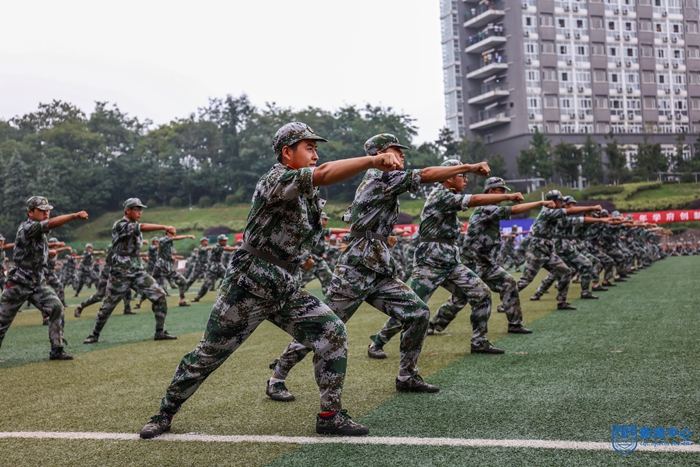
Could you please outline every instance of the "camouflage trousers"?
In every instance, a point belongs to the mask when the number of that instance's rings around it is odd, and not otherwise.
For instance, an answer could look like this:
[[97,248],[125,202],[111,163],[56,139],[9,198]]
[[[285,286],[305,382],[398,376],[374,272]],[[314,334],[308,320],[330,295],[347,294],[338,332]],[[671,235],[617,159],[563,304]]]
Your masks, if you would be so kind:
[[224,278],[226,271],[223,266],[219,264],[211,266],[207,272],[204,282],[197,294],[196,299],[197,300],[201,299],[209,290],[215,286],[217,280]]
[[[625,259],[622,250],[616,247],[610,247],[605,250],[606,254],[613,260],[614,264],[614,268],[617,272],[618,275],[626,275],[626,270],[624,264]],[[609,269],[611,270],[605,272],[605,280],[609,280],[613,279],[613,268]]]
[[517,284],[519,292],[527,287],[534,279],[538,272],[542,268],[553,274],[556,281],[558,290],[557,301],[562,302],[566,302],[571,276],[571,270],[554,252],[554,246],[551,240],[533,237],[529,244],[526,256],[526,260],[523,274]]
[[312,268],[308,271],[302,270],[301,286],[304,287],[310,282],[315,279],[318,279],[321,284],[324,296],[328,291],[333,275],[328,265],[325,260],[321,259],[320,261],[316,262]]
[[202,267],[195,266],[187,277],[188,279],[186,284],[185,291],[187,291],[194,283],[196,281],[204,277],[206,272],[206,268],[202,266]]
[[[80,304],[81,309],[84,309],[89,306],[96,303],[100,302],[105,298],[108,278],[102,277],[101,276],[99,282],[96,288],[96,292],[87,299]],[[125,311],[131,310],[130,304],[132,297],[131,289],[129,289],[124,296],[123,300],[124,306]]]
[[158,285],[151,276],[146,273],[144,269],[122,271],[113,267],[106,288],[106,297],[98,312],[93,330],[93,335],[98,337],[117,304],[126,296],[130,289],[134,289],[138,295],[140,294],[152,302],[152,309],[155,319],[155,328],[156,332],[160,332],[164,330],[167,311],[167,305],[165,293]]
[[55,292],[45,285],[22,285],[14,283],[8,278],[0,300],[0,346],[17,313],[26,300],[42,312],[42,316],[49,317],[49,338],[51,345],[51,349],[62,348],[64,344],[63,336],[64,322],[64,307]]
[[[438,309],[432,321],[436,331],[443,331],[467,304],[471,305],[472,312],[470,318],[473,331],[471,342],[478,344],[487,339],[488,321],[491,311],[491,295],[488,286],[471,270],[464,265],[460,263],[443,268],[439,268],[422,264],[415,264],[410,282],[410,286],[422,301],[427,302],[440,285],[452,294],[447,302]],[[389,319],[374,339],[377,345],[382,345],[402,330],[400,324],[393,319]]]
[[223,363],[254,332],[258,325],[267,320],[292,336],[301,348],[314,351],[314,371],[320,394],[322,411],[336,411],[342,409],[341,395],[347,364],[347,337],[345,325],[324,303],[304,289],[298,289],[291,297],[280,300],[265,299],[254,295],[237,285],[235,276],[227,275],[212,310],[203,336],[198,346],[183,357],[161,403],[161,411],[174,415],[186,400],[192,396],[206,378]]
[[478,261],[474,271],[491,290],[498,292],[501,300],[503,304],[509,325],[514,326],[522,325],[522,311],[519,293],[515,278],[511,275],[502,267],[497,264],[486,261]]
[[55,273],[51,273],[46,275],[46,284],[54,289],[56,294],[65,308],[65,299],[64,286],[58,278]]
[[[428,329],[429,309],[413,290],[400,280],[379,274],[363,266],[338,265],[335,270],[329,293],[325,296],[325,301],[329,308],[346,324],[362,303],[366,302],[396,320],[399,330],[404,330],[401,337],[399,375],[413,375],[418,373],[417,361]],[[298,342],[292,342],[280,357],[274,373],[284,380],[291,369],[311,350]],[[375,344],[382,345],[384,344],[375,340]]]
[[171,283],[175,283],[178,287],[179,291],[179,296],[180,300],[185,300],[185,292],[187,288],[187,282],[184,276],[175,269],[165,270],[159,268],[155,268],[153,275],[154,280],[158,281],[160,280],[167,281]]
[[62,282],[64,286],[64,288],[69,286],[69,285],[73,287],[75,289],[77,285],[77,280],[75,271],[67,270],[62,279]]
[[91,269],[89,270],[80,270],[78,274],[76,283],[75,288],[75,295],[77,296],[81,290],[84,285],[89,287],[92,283],[98,281],[98,275]]
[[[582,293],[590,291],[590,287],[593,277],[593,263],[581,253],[574,249],[564,250],[558,252],[565,264],[579,275]],[[539,296],[543,295],[553,284],[557,279],[554,273],[550,272],[541,283],[535,292]]]

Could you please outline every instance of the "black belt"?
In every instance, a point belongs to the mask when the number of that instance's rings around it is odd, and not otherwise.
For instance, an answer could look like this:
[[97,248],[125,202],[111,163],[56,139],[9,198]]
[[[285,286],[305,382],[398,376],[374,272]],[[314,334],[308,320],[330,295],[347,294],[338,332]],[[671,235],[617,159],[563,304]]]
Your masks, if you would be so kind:
[[388,241],[388,237],[386,237],[371,231],[366,231],[362,232],[356,231],[351,231],[348,236],[355,238],[359,238],[376,239],[381,241],[385,243]]
[[442,238],[436,237],[424,237],[419,239],[420,243],[442,243],[444,244],[455,245],[455,239]]
[[294,263],[288,262],[277,258],[272,255],[259,250],[246,242],[244,242],[240,248],[261,259],[267,262],[275,265],[285,270],[290,274],[295,275],[298,271],[301,265]]

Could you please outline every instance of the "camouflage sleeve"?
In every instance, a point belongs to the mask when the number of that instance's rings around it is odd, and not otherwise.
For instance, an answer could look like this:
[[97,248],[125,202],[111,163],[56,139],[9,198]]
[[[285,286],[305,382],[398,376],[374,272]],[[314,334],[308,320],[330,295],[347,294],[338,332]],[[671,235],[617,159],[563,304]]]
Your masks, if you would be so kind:
[[[491,206],[486,206],[482,208],[482,213],[488,220],[493,221],[507,220],[511,218],[512,206],[497,206],[493,205]],[[488,209],[490,207],[493,209]]]
[[117,238],[127,237],[140,234],[140,224],[137,222],[131,222],[126,220],[122,220],[116,224],[114,230]]
[[24,235],[26,239],[38,237],[44,234],[48,234],[50,230],[49,227],[48,220],[44,221],[38,222],[32,222],[29,224],[25,224],[24,231],[25,229]]
[[472,196],[471,194],[463,194],[459,195],[455,195],[454,197],[459,206],[459,210],[463,211],[467,211],[469,208],[469,204],[471,200]]
[[287,200],[303,196],[307,198],[312,198],[314,194],[313,175],[314,168],[304,168],[296,170],[289,170],[283,173],[270,188],[270,199]]
[[419,190],[421,181],[421,170],[417,169],[408,169],[410,170],[401,171],[383,172],[381,176],[381,181],[384,185],[384,194],[387,196],[397,196],[408,191],[408,192],[415,193]]
[[563,218],[567,216],[566,209],[562,208],[557,209],[547,209],[546,211],[543,209],[540,214],[544,220],[548,220],[559,219]]

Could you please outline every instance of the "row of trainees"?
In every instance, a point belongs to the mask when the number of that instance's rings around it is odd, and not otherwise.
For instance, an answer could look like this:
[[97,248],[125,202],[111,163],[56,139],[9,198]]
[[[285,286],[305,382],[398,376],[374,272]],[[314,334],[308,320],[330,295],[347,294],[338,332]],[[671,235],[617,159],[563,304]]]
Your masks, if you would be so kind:
[[[404,170],[404,147],[393,135],[383,134],[370,138],[365,145],[366,156],[317,165],[316,141],[323,140],[304,124],[296,122],[281,127],[272,142],[279,161],[258,181],[241,248],[234,252],[200,344],[182,359],[161,403],[161,409],[141,431],[141,438],[155,437],[170,429],[172,417],[205,379],[237,349],[262,321],[267,320],[289,333],[294,340],[272,366],[273,373],[265,388],[270,397],[287,395],[284,381],[289,370],[310,351],[314,352],[314,369],[321,396],[321,411],[317,417],[316,432],[351,435],[367,434],[369,429],[354,422],[342,408],[341,395],[347,360],[347,336],[344,325],[364,301],[391,317],[367,349],[376,353],[391,335],[401,334],[399,373],[395,383],[397,391],[434,393],[440,390],[420,378],[417,361],[430,327],[439,333],[464,306],[471,304],[473,332],[471,343],[472,353],[503,353],[491,345],[486,336],[491,307],[490,287],[497,291],[498,281],[478,269],[492,267],[493,251],[500,243],[499,220],[543,205],[534,229],[525,274],[514,290],[512,276],[494,266],[494,277],[501,277],[512,300],[503,299],[509,321],[508,332],[520,334],[532,333],[523,326],[518,291],[527,286],[526,276],[539,267],[556,265],[560,290],[559,308],[572,309],[566,301],[570,271],[553,252],[552,230],[558,219],[600,209],[600,207],[561,207],[560,193],[552,192],[547,201],[504,207],[497,205],[504,201],[523,202],[522,194],[508,194],[503,179],[489,178],[484,194],[463,194],[468,172],[489,176],[488,165],[446,161],[442,166]],[[144,206],[136,198],[125,202],[125,217],[113,226],[113,257],[106,298],[87,343],[95,342],[115,304],[132,287],[152,301],[156,324],[156,340],[174,338],[163,331],[166,307],[162,290],[144,270],[139,255],[143,232],[163,230],[174,237],[174,227],[138,223]],[[362,172],[367,172],[347,213],[350,242],[339,259],[323,302],[300,287],[299,270],[312,267],[311,251],[324,234],[321,217],[324,202],[317,187],[340,182]],[[395,240],[390,237],[399,213],[398,195],[437,182],[423,209],[410,286],[399,279],[390,249]],[[467,232],[479,263],[473,272],[462,263],[458,239],[461,225],[456,213],[477,207]],[[440,285],[453,294],[431,322],[427,301]],[[575,224],[608,223],[612,220],[578,216]],[[3,313],[0,317],[0,340],[8,327],[3,294]],[[50,228],[47,214],[45,231]]]

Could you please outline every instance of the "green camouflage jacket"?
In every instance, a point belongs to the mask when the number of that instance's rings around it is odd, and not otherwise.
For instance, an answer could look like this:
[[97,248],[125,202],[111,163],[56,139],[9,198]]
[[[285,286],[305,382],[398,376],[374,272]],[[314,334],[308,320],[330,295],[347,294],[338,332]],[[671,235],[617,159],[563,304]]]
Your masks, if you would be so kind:
[[47,235],[50,230],[48,224],[49,220],[39,222],[28,219],[19,226],[14,244],[13,257],[14,265],[8,272],[8,282],[14,282],[25,285],[38,285],[43,279],[43,272],[47,264],[48,256],[48,239]]
[[501,238],[500,221],[510,219],[512,207],[508,206],[489,205],[477,207],[470,218],[466,234],[464,238],[463,248],[472,250],[478,259],[492,263],[496,262],[501,246]]
[[143,242],[143,237],[140,228],[140,223],[130,221],[125,217],[114,223],[112,231],[112,246],[113,250],[112,267],[121,269],[125,271],[143,269],[143,263],[140,257],[140,253]]

